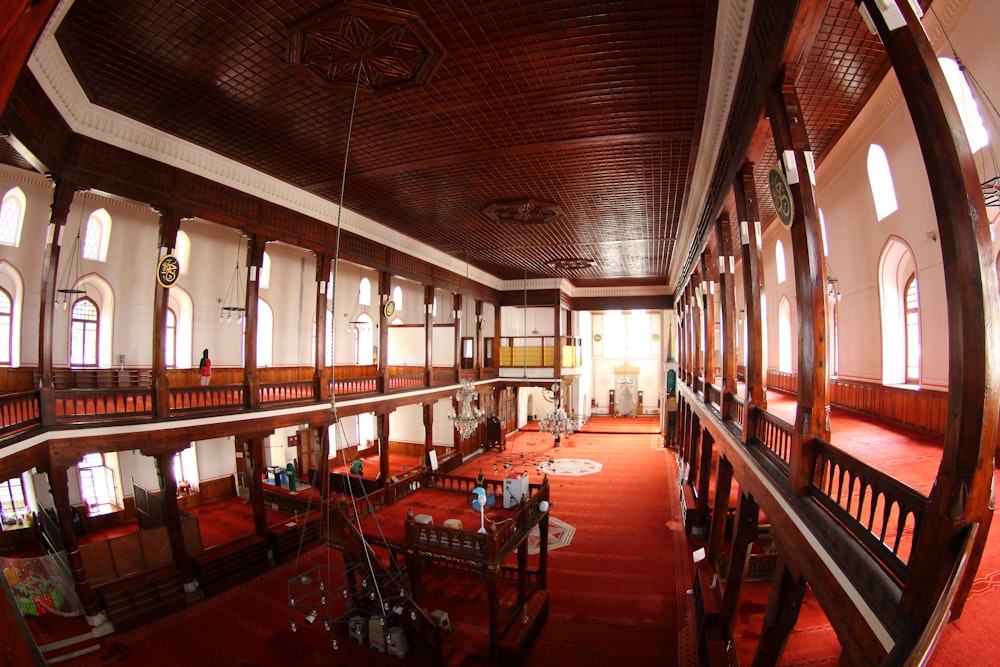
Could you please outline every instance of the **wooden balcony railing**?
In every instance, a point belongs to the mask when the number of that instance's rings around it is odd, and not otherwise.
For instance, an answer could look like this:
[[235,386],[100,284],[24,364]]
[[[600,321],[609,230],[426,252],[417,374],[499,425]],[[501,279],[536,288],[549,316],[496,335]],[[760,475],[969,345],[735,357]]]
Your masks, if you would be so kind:
[[0,395],[0,436],[6,435],[37,426],[41,424],[38,391],[27,391],[10,394]]
[[745,423],[745,399],[737,394],[730,394],[726,412],[724,419],[735,423],[742,427]]
[[152,392],[149,387],[134,389],[81,389],[59,390],[55,391],[55,413],[56,423],[66,424],[97,420],[105,420],[112,417],[123,418],[148,417],[152,415]]
[[758,416],[756,430],[751,436],[752,442],[763,448],[773,456],[779,464],[783,464],[783,468],[787,471],[790,464],[791,443],[793,426],[768,412],[757,409]]
[[170,387],[170,394],[169,407],[172,413],[181,415],[202,412],[215,411],[230,408],[241,408],[244,404],[243,385],[210,385],[208,386],[178,387]]

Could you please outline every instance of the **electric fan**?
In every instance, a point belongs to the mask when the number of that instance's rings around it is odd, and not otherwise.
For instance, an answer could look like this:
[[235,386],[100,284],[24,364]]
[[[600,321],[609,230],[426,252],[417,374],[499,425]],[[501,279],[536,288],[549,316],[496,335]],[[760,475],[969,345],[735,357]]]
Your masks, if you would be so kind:
[[476,487],[473,491],[470,500],[470,504],[473,509],[479,511],[481,520],[480,527],[477,533],[486,534],[485,523],[485,508],[494,506],[496,498],[494,493],[487,494],[486,490],[482,487]]

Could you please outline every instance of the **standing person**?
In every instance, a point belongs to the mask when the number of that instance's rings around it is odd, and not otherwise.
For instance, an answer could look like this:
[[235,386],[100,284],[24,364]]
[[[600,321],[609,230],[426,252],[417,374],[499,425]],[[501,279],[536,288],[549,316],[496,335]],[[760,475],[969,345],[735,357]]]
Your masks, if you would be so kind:
[[205,386],[209,385],[211,376],[211,361],[209,357],[209,350],[204,348],[202,357],[199,364],[199,368],[200,382],[201,386]]

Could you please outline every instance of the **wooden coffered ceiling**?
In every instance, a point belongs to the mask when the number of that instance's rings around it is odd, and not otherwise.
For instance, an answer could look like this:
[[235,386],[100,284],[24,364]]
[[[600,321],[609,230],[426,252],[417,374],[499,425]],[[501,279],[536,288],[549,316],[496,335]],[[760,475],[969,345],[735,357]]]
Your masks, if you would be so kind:
[[[688,199],[706,119],[727,111],[708,107],[717,2],[649,0],[586,2],[582,0],[478,1],[407,0],[335,3],[312,0],[187,0],[183,2],[74,0],[55,33],[58,45],[89,102],[251,167],[331,202],[338,202],[348,137],[344,206],[502,279],[563,277],[577,286],[666,286],[690,255],[691,228],[718,203]],[[812,33],[791,38],[801,45],[799,86],[808,128],[819,161],[887,69],[882,47],[865,29],[852,0],[802,1],[799,11],[818,13],[823,21],[795,24]],[[758,132],[749,156],[763,171],[774,158],[768,133]],[[752,128],[761,121],[761,109],[752,108],[737,122]],[[15,153],[3,151],[0,160],[23,167]]]

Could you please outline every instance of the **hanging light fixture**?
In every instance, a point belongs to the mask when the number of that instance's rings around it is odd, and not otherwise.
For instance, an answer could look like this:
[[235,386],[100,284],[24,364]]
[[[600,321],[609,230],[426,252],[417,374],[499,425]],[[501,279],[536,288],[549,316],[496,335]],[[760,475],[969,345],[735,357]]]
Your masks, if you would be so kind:
[[553,436],[554,440],[554,446],[559,448],[561,438],[574,432],[575,428],[573,421],[567,414],[561,405],[560,384],[557,382],[551,385],[553,405],[552,409],[539,421],[539,431]]
[[[359,267],[358,291],[354,311],[348,323],[348,331],[354,333],[363,327],[369,327],[371,324],[370,316],[368,313],[367,306],[361,303],[361,285],[363,277],[361,268]],[[363,320],[359,317],[364,314],[370,319]]]
[[465,378],[461,380],[460,387],[454,396],[460,408],[456,411],[455,407],[449,407],[448,416],[453,422],[463,440],[469,438],[472,434],[484,420],[485,414],[483,410],[472,405],[472,401],[477,396],[472,379]]
[[61,305],[63,310],[67,310],[69,303],[86,294],[86,290],[77,285],[80,276],[81,246],[81,240],[80,235],[83,224],[83,208],[81,208],[80,220],[74,241],[70,250],[69,259],[64,276],[63,286],[56,291],[55,307]]
[[238,323],[242,322],[244,318],[246,309],[245,302],[244,284],[240,273],[239,258],[240,250],[238,241],[237,245],[236,262],[232,276],[224,299],[220,300],[221,305],[219,317],[220,322],[231,322],[235,315]]

